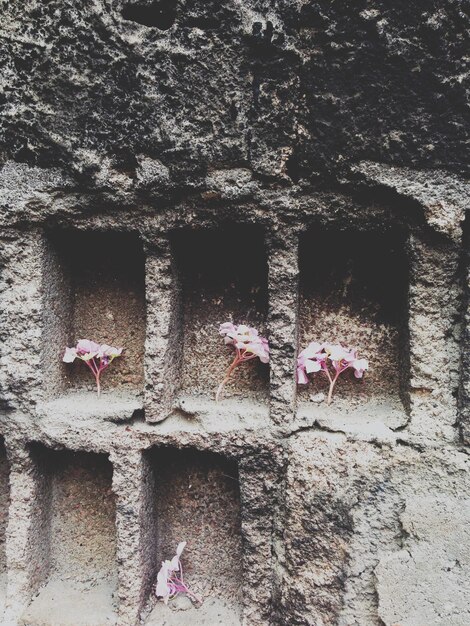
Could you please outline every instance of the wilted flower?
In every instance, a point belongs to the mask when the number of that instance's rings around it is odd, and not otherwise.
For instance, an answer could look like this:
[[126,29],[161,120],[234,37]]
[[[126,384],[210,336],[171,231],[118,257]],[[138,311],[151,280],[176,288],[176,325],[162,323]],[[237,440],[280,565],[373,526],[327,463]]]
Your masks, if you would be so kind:
[[259,335],[258,331],[254,328],[243,324],[237,325],[228,322],[220,325],[219,332],[224,338],[225,345],[233,345],[236,352],[234,360],[228,369],[225,377],[217,389],[216,397],[216,401],[218,401],[223,388],[235,368],[240,364],[255,358],[259,358],[262,363],[269,363],[269,344],[267,339]]
[[[300,353],[297,360],[297,381],[300,385],[308,383],[308,378],[307,374],[323,371],[328,378],[330,384],[327,402],[330,405],[335,384],[340,374],[350,368],[354,369],[354,374],[356,378],[361,378],[369,366],[368,359],[358,359],[356,350],[352,348],[346,348],[339,344],[320,343],[312,342],[303,350]],[[334,369],[334,374],[330,369]]]
[[113,359],[121,355],[123,350],[122,348],[117,348],[104,344],[101,345],[91,340],[83,339],[78,341],[76,347],[66,347],[63,359],[64,362],[71,363],[77,358],[83,361],[90,369],[95,377],[97,387],[98,397],[100,394],[100,376],[103,370],[107,368]]
[[164,603],[167,604],[169,600],[180,592],[185,593],[193,600],[199,603],[202,602],[189,588],[184,582],[183,575],[183,570],[180,558],[187,542],[182,542],[177,545],[176,555],[170,560],[162,561],[162,565],[157,576],[157,582],[155,590],[156,596],[163,599]]

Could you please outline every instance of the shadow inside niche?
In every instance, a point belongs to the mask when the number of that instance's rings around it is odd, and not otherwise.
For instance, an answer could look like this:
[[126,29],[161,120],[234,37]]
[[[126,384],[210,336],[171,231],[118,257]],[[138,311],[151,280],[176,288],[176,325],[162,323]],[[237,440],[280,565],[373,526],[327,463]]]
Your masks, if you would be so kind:
[[19,622],[30,626],[99,626],[116,623],[117,594],[116,538],[115,523],[115,502],[112,490],[112,466],[106,454],[51,450],[39,444],[32,444],[31,454],[36,466],[38,490],[37,510],[34,517],[36,546],[33,551],[34,573],[33,598]]
[[[217,229],[181,230],[172,234],[172,248],[182,288],[183,318],[183,341],[182,380],[181,389],[199,395],[213,395],[220,381],[233,359],[233,350],[225,346],[219,332],[220,324],[230,321],[236,324],[247,324],[256,327],[261,334],[265,334],[268,303],[267,260],[263,230],[250,225],[239,225],[231,223]],[[223,396],[249,396],[263,400],[267,397],[269,368],[256,359],[239,367],[225,387]]]
[[[406,391],[409,377],[408,352],[408,310],[407,299],[409,279],[404,233],[393,230],[358,232],[318,227],[309,230],[302,238],[300,246],[300,347],[304,349],[311,341],[339,343],[358,348],[360,357],[368,358],[371,366],[365,377],[359,381],[349,371],[343,376],[335,391],[336,402],[343,398],[349,407],[356,401],[362,403],[373,396],[377,397],[400,398],[406,407]],[[314,376],[312,384],[299,388],[299,396],[307,400],[310,394],[328,390],[326,377]]]
[[206,624],[210,625],[239,626],[242,602],[243,570],[243,541],[241,525],[241,499],[238,467],[235,461],[213,453],[169,448],[154,448],[145,454],[149,469],[146,496],[145,510],[148,514],[145,542],[151,563],[150,569],[152,585],[163,559],[172,558],[179,541],[188,542],[182,557],[185,579],[194,593],[204,600],[202,606],[196,607],[183,598],[171,602],[167,608],[161,603],[156,603],[147,625],[167,624],[176,626]]
[[122,15],[123,19],[141,24],[150,27],[155,27],[161,30],[168,30],[174,24],[176,17],[176,10],[177,0],[158,0],[154,1],[144,0],[137,3],[129,3],[125,5],[122,11]]

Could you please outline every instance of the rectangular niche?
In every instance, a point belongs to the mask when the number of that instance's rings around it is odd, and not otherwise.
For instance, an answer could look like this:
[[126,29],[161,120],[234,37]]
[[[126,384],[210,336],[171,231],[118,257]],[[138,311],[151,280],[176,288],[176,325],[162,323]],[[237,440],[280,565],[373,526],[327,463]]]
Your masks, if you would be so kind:
[[23,624],[38,626],[59,624],[74,626],[98,626],[115,623],[117,603],[116,539],[115,530],[115,500],[112,491],[112,465],[105,454],[49,450],[41,446],[34,446],[32,453],[42,478],[41,501],[38,507],[34,540],[40,544],[37,557],[43,578],[38,594],[34,597],[23,618]]
[[[400,399],[405,403],[409,373],[407,344],[408,330],[407,300],[408,296],[408,268],[404,237],[394,230],[379,232],[348,231],[330,228],[312,227],[300,240],[300,310],[299,349],[305,348],[310,341],[341,343],[358,349],[360,357],[369,359],[370,368],[362,380],[355,379],[352,371],[345,372],[336,384],[332,408],[349,408],[362,405],[369,399],[385,407],[403,408]],[[313,383],[299,387],[299,399],[308,401],[312,394],[327,393],[329,383],[321,373],[312,376]]]
[[[147,453],[150,475],[147,510],[152,518],[148,527],[153,539],[154,571],[158,572],[162,560],[172,558],[179,542],[186,541],[187,545],[182,558],[185,580],[193,591],[204,599],[204,604],[197,610],[196,621],[208,611],[207,623],[239,624],[242,602],[242,546],[239,477],[237,463],[213,453],[165,448],[155,448]],[[162,604],[158,602],[148,623],[172,623],[171,615]],[[225,621],[210,622],[210,617],[215,620],[215,613],[210,614],[216,607]],[[214,598],[218,602],[214,608]]]
[[10,499],[9,476],[9,465],[4,440],[0,436],[0,617],[5,605],[7,582],[6,542],[6,537],[8,522],[8,518]]
[[[267,277],[267,262],[263,231],[253,226],[227,225],[217,230],[183,230],[174,234],[172,241],[182,291],[183,321],[183,352],[181,380],[182,391],[213,397],[217,388],[234,357],[233,347],[226,347],[218,331],[220,324],[230,321],[236,324],[245,324],[256,327],[261,334],[265,333],[268,304]],[[268,365],[261,365],[257,358],[237,368],[225,388],[223,398],[247,396],[260,400],[267,399],[269,375]]]
[[115,360],[102,376],[102,387],[104,392],[117,389],[139,391],[143,388],[145,327],[145,265],[142,245],[137,235],[124,233],[82,232],[68,231],[52,234],[48,239],[44,264],[44,329],[45,333],[43,361],[46,374],[45,378],[50,396],[73,389],[94,391],[94,379],[86,365],[78,360],[73,365],[61,363],[65,345],[72,346],[80,339],[90,339],[97,342],[125,348],[123,355]]

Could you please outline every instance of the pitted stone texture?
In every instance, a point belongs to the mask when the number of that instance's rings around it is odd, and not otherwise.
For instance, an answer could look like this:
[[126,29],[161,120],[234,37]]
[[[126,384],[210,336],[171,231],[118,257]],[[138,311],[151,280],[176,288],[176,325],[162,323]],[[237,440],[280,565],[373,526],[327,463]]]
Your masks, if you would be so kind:
[[180,385],[182,356],[182,311],[180,287],[172,261],[168,242],[160,242],[148,249],[145,280],[147,315],[147,329],[145,343],[145,408],[147,422],[161,422],[171,413],[176,393]]
[[420,626],[425,623],[453,626],[465,626],[470,621],[470,589],[468,579],[470,564],[470,501],[463,492],[460,497],[430,496],[423,495],[407,498],[404,511],[400,517],[404,535],[403,548],[397,552],[382,558],[375,570],[379,600],[379,615],[386,626],[399,623],[405,626]]
[[27,233],[23,231],[10,232],[1,240],[0,263],[0,408],[31,411],[44,392],[41,388],[42,376],[40,368],[42,348],[41,342],[42,320],[42,257],[44,250],[39,233],[33,230]]
[[[85,626],[99,626],[114,622],[116,606],[116,577],[115,504],[111,489],[112,466],[105,457],[92,454],[50,451],[38,446],[35,450],[38,468],[43,472],[45,483],[45,493],[38,503],[43,535],[38,537],[47,553],[45,558],[47,573],[44,577],[37,597],[33,598],[20,623],[37,626],[50,625],[63,622],[64,626],[72,622],[74,614],[78,614],[77,624]],[[53,604],[54,595],[69,597],[65,603]],[[86,610],[89,603],[96,603],[95,612]],[[69,612],[64,618],[61,611]]]
[[459,400],[460,426],[462,438],[466,444],[470,444],[470,211],[466,216],[464,242],[463,264],[464,270],[464,328],[462,336],[461,353],[461,378]]
[[206,184],[208,189],[207,193],[214,193],[229,200],[241,198],[249,196],[257,189],[258,185],[257,181],[253,180],[253,174],[251,170],[246,168],[237,168],[233,169],[219,170],[210,171],[206,179]]
[[446,240],[435,236],[412,236],[410,241],[412,274],[409,296],[410,404],[411,413],[410,432],[417,437],[426,437],[454,441],[457,437],[456,424],[458,420],[457,396],[461,373],[460,367],[461,355],[461,329],[457,323],[461,314],[461,268],[458,250]]
[[[8,511],[10,500],[9,475],[9,464],[3,438],[0,438],[0,576],[3,578],[7,571],[6,554],[6,534],[8,522]],[[6,578],[4,580],[6,583]]]
[[217,598],[209,598],[200,606],[193,606],[188,598],[179,597],[167,606],[160,602],[156,605],[149,618],[145,623],[146,626],[240,626],[242,622],[238,613],[224,600]]
[[42,589],[37,597],[19,621],[17,626],[114,626],[116,622],[115,606],[113,606],[113,586],[102,582],[91,588],[82,589],[62,579],[52,579],[46,587]]
[[296,346],[298,338],[298,311],[299,289],[298,246],[298,233],[284,225],[269,235],[270,251],[268,264],[269,270],[268,278],[269,298],[269,319],[271,332],[269,336],[270,348],[270,416],[274,423],[281,425],[292,419],[295,410],[296,388],[295,368],[296,362]]
[[123,564],[123,567],[118,567],[118,624],[134,624],[139,618],[155,583],[157,572],[154,556],[156,539],[152,531],[150,510],[152,510],[155,493],[150,469],[140,450],[129,450],[125,456],[115,452],[110,456],[113,467],[113,491],[116,496],[116,557],[118,564]]
[[[99,492],[103,515],[116,496],[116,521],[106,526],[108,540],[116,531],[116,554],[107,561],[113,572],[112,589],[97,584],[95,622],[116,612],[118,626],[134,626],[140,612],[145,620],[158,566],[154,472],[141,451],[156,448],[217,455],[238,463],[240,497],[228,498],[222,475],[196,502],[184,467],[164,487],[179,492],[184,519],[164,530],[173,550],[177,531],[191,535],[191,508],[219,503],[218,524],[239,508],[241,531],[222,542],[222,553],[235,545],[225,589],[241,598],[242,623],[248,626],[369,626],[414,620],[419,607],[433,620],[428,597],[445,554],[452,557],[468,519],[459,509],[461,494],[468,492],[466,459],[457,447],[457,395],[460,375],[460,414],[463,427],[469,416],[468,311],[465,341],[461,344],[463,277],[460,231],[463,211],[468,209],[466,134],[468,92],[464,64],[468,18],[465,0],[424,3],[417,0],[319,2],[264,0],[120,0],[68,1],[12,0],[4,3],[0,31],[1,102],[0,179],[0,344],[0,425],[9,449],[11,497],[7,535],[8,596],[5,623],[12,626],[46,579],[34,619],[60,623],[48,610],[57,594],[75,601],[62,566],[59,582],[47,571],[61,544],[51,545],[51,522],[66,514],[64,502],[51,496],[50,474],[26,452],[32,440],[50,448],[110,454],[116,473]],[[398,230],[410,238],[408,319],[410,368],[405,347],[399,366],[408,415],[393,402],[368,396],[365,405],[350,402],[348,394],[326,410],[308,397],[294,419],[296,393],[293,369],[298,342],[298,233],[316,225],[348,232]],[[55,260],[40,240],[51,229],[138,233],[146,243],[145,422],[119,401],[105,411],[51,407],[34,411],[65,371],[48,336],[65,343],[64,321],[72,314]],[[174,230],[221,229],[236,223],[259,228],[265,233],[267,269],[249,260],[265,284],[255,296],[217,302],[234,291],[227,283],[205,303],[197,291],[184,303],[169,241]],[[273,350],[269,382],[247,366],[227,389],[228,398],[217,407],[211,398],[215,385],[231,356],[212,327],[230,315],[243,315],[269,334]],[[458,564],[442,571],[438,620],[467,618]],[[73,507],[65,530],[66,548],[74,537],[93,558],[96,534]],[[369,342],[377,383],[382,352],[394,345],[396,327]],[[453,514],[451,536],[443,540],[429,522],[439,518],[443,501]],[[201,552],[215,571],[219,533],[204,532]],[[87,490],[78,471],[61,486],[79,498]],[[69,618],[74,625],[89,618],[80,608],[92,597],[78,588],[79,602]],[[396,605],[384,586],[403,592],[403,577],[416,594]],[[367,334],[371,319],[363,313],[347,322]],[[417,561],[430,554],[422,569],[410,569],[404,549]],[[127,319],[127,330],[142,312],[140,305]],[[209,359],[196,340],[209,338]],[[239,259],[248,256],[243,240],[235,250]],[[264,305],[252,304],[264,288]],[[290,464],[285,477],[283,447]],[[252,400],[260,392],[264,406]]]
[[[402,232],[367,229],[366,232],[329,228],[313,225],[300,240],[300,269],[301,291],[299,321],[299,345],[303,350],[311,341],[338,343],[355,348],[360,358],[368,358],[370,367],[361,381],[355,378],[352,369],[341,375],[335,387],[334,402],[347,405],[345,411],[352,406],[363,405],[368,399],[383,398],[389,402],[398,400],[405,394],[408,365],[406,353],[407,321],[407,297],[409,276],[405,237]],[[306,401],[311,393],[328,392],[329,383],[326,376],[321,372],[310,377],[313,383],[299,386],[299,397]]]
[[[468,618],[470,597],[465,591],[464,572],[468,549],[462,546],[468,526],[468,456],[451,448],[422,452],[403,446],[390,447],[348,442],[341,434],[305,433],[292,437],[289,450],[284,526],[283,592],[281,622],[292,624],[359,626],[402,623],[412,626],[423,626],[418,615],[429,615],[434,586],[442,606],[427,623],[446,624],[463,624]],[[459,550],[462,566],[456,564]],[[446,621],[449,614],[455,622]]]
[[371,162],[362,162],[357,166],[353,167],[353,171],[361,172],[367,179],[396,190],[400,195],[407,196],[417,200],[424,208],[426,220],[433,229],[458,241],[461,239],[463,222],[465,217],[465,212],[470,210],[470,185],[468,180],[457,176],[450,175],[440,170],[415,170]]
[[159,159],[170,171],[173,185],[203,185],[207,166],[246,164],[262,175],[282,179],[304,177],[314,179],[321,173],[332,173],[367,155],[373,160],[460,170],[464,168],[466,95],[465,71],[462,64],[468,20],[464,0],[446,2],[438,8],[418,2],[377,3],[371,10],[365,2],[319,3],[218,0],[202,3],[191,0],[163,5],[173,15],[166,29],[126,19],[122,12],[131,0],[100,0],[91,4],[16,0],[7,4],[2,18],[2,86],[5,94],[2,153],[17,160],[65,166],[101,186],[123,194],[134,181],[135,154]]
[[51,380],[47,381],[50,395],[54,396],[66,389],[77,388],[92,390],[96,388],[94,377],[85,364],[78,359],[73,363],[65,366],[61,362],[65,345],[74,346],[79,339],[90,339],[99,343],[123,348],[123,352],[101,376],[101,384],[104,389],[115,388],[125,388],[138,392],[142,391],[144,374],[143,353],[145,334],[145,291],[144,258],[142,244],[134,233],[79,232],[68,230],[51,233],[47,240],[48,253],[43,274],[45,296],[43,306],[46,322],[44,326],[44,366]]
[[68,188],[71,189],[73,185],[60,170],[53,168],[41,168],[28,166],[24,163],[17,163],[13,161],[7,161],[0,169],[0,224],[13,215],[19,220],[26,215],[34,215],[40,220],[45,208],[50,205],[56,191]]
[[185,578],[195,593],[204,598],[212,596],[223,598],[235,607],[240,606],[241,598],[240,580],[242,569],[242,555],[240,489],[237,465],[218,456],[207,453],[156,448],[152,453],[150,460],[155,488],[153,496],[154,511],[155,561],[160,564],[163,560],[172,558],[180,541],[187,541],[184,557]]
[[5,608],[7,588],[7,566],[6,543],[6,537],[8,521],[8,512],[10,501],[9,470],[9,465],[6,450],[3,439],[0,438],[0,623]]

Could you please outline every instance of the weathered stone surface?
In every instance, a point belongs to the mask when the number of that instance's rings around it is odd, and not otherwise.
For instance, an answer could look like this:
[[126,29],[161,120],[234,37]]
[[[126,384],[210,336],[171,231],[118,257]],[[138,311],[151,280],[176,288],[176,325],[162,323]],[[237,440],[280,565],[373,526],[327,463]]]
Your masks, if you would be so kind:
[[[469,22],[466,0],[321,2],[266,0],[48,0],[11,0],[3,5],[0,36],[0,429],[6,445],[0,452],[0,563],[0,619],[5,626],[34,625],[135,626],[140,623],[242,624],[246,626],[462,626],[470,621],[468,461],[470,418],[470,304],[467,45]],[[319,376],[303,391],[296,387],[294,369],[297,350],[313,339],[352,342],[372,364],[363,384],[344,375],[329,407]],[[232,356],[216,331],[227,320],[252,323],[270,338],[270,367],[245,364],[232,377],[219,404],[213,394]],[[86,370],[63,365],[61,351],[83,333],[127,348],[103,378],[104,392],[98,401]],[[155,603],[154,586],[161,560],[172,556],[176,541],[187,539],[187,580],[205,600],[199,609],[180,597],[168,607]]]
[[281,538],[284,544],[283,561],[284,580],[281,621],[291,624],[394,625],[420,626],[424,624],[463,624],[467,622],[470,605],[468,590],[468,518],[470,514],[468,464],[468,456],[462,451],[444,448],[421,451],[405,446],[374,446],[364,443],[350,443],[344,435],[318,433],[297,434],[290,441],[286,488],[286,510]]
[[399,194],[415,199],[424,207],[425,217],[430,226],[437,231],[459,240],[462,235],[462,225],[464,221],[466,212],[470,210],[470,188],[467,180],[440,170],[415,170],[382,164],[363,162],[352,169],[363,173],[367,179],[393,189]]
[[[244,162],[262,176],[315,178],[365,158],[402,165],[462,170],[465,162],[465,123],[467,84],[463,57],[469,16],[463,0],[425,5],[418,1],[389,3],[382,0],[371,7],[365,2],[317,3],[265,1],[226,1],[100,0],[95,2],[8,2],[2,18],[3,156],[44,166],[59,165],[91,178],[97,186],[119,186],[123,191],[131,184],[138,154],[157,159],[170,171],[172,185],[202,185],[208,166],[238,167]],[[146,20],[134,8],[150,7]]]
[[405,509],[400,518],[404,536],[402,550],[381,558],[375,572],[378,581],[379,615],[386,625],[400,622],[405,625],[410,624],[433,623],[459,625],[467,624],[470,616],[469,589],[467,574],[470,563],[469,537],[470,501],[463,492],[459,497],[442,496],[438,491],[437,495],[417,495],[406,498]]

